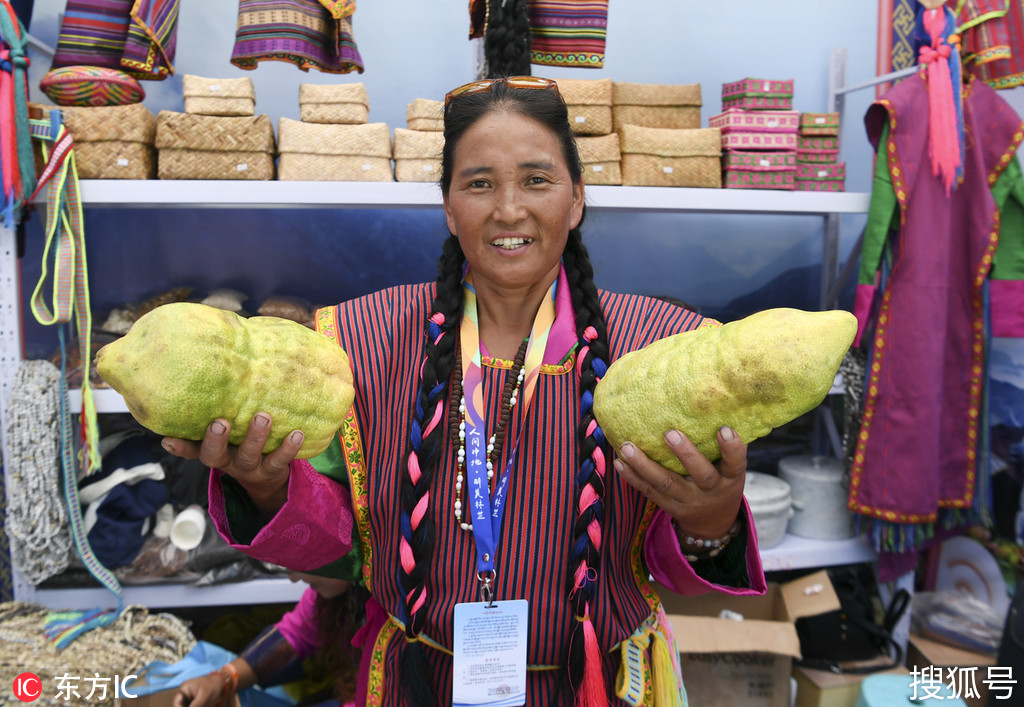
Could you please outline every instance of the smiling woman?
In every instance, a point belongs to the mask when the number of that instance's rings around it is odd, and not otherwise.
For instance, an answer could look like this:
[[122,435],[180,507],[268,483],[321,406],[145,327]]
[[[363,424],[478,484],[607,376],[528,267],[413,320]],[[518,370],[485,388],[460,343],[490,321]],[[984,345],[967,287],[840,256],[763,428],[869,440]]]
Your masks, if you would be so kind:
[[448,229],[435,282],[391,288],[318,311],[316,328],[344,348],[354,369],[356,400],[331,449],[311,460],[297,460],[290,442],[270,455],[259,455],[272,422],[261,414],[238,447],[229,446],[227,425],[214,423],[201,444],[166,438],[167,449],[219,469],[211,478],[211,514],[225,540],[254,557],[306,572],[338,559],[330,553],[358,541],[364,553],[363,577],[377,607],[365,632],[371,656],[360,675],[361,692],[383,705],[496,704],[497,694],[514,696],[501,704],[683,704],[685,699],[671,631],[649,577],[684,595],[713,591],[755,595],[766,589],[749,511],[743,499],[747,449],[728,426],[717,431],[723,458],[713,465],[684,435],[671,430],[665,442],[691,474],[684,478],[650,460],[629,441],[613,450],[593,416],[593,392],[612,360],[664,337],[718,323],[660,299],[598,291],[581,231],[586,209],[580,159],[564,103],[554,82],[530,76],[475,82],[448,93],[441,184]]

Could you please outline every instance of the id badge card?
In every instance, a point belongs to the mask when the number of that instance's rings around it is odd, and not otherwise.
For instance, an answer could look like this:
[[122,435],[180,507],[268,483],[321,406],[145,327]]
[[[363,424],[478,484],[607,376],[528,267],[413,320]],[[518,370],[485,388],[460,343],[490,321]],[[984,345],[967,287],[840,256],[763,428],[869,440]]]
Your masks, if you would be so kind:
[[528,600],[505,600],[493,603],[479,602],[456,604],[454,612],[454,636],[453,707],[513,707],[524,705],[526,700],[526,666],[528,619]]

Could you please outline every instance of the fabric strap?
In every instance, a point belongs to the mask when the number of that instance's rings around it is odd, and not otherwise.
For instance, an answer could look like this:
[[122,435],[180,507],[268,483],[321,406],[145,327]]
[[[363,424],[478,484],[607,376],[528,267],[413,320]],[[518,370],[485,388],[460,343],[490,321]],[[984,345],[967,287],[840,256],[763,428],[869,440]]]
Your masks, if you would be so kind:
[[[58,329],[61,345],[60,408],[62,475],[72,537],[80,558],[93,577],[118,597],[117,611],[100,609],[51,613],[47,617],[43,631],[58,648],[62,648],[87,631],[114,622],[123,612],[123,590],[116,577],[97,559],[90,546],[84,526],[78,494],[78,467],[87,475],[101,468],[95,405],[89,380],[91,355],[91,317],[82,212],[72,139],[64,124],[59,110],[51,110],[47,119],[30,120],[31,134],[40,139],[47,164],[41,176],[36,191],[48,184],[46,237],[40,278],[31,297],[30,306],[34,316],[42,325],[67,324],[75,316],[81,364],[83,368],[81,430],[83,444],[78,466],[74,454],[75,444],[68,402],[64,327]],[[42,296],[43,285],[48,276],[48,262],[52,248],[54,263],[52,308]]]
[[[47,164],[39,180],[37,191],[44,185],[48,186],[47,201],[46,237],[40,276],[30,299],[30,306],[35,319],[44,326],[67,323],[75,317],[81,365],[83,369],[81,422],[82,430],[81,469],[87,475],[99,470],[101,462],[95,405],[90,383],[91,333],[92,325],[82,211],[72,138],[63,123],[59,110],[51,110],[48,120],[30,120],[32,134],[42,141]],[[42,291],[49,274],[51,251],[54,262],[52,290],[52,306],[46,301]],[[53,142],[52,150],[47,148],[47,142]]]

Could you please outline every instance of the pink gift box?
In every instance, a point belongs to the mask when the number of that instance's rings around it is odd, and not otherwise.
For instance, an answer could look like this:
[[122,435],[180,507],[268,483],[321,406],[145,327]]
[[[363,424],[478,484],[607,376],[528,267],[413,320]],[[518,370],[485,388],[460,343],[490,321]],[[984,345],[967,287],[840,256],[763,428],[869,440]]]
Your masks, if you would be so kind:
[[709,127],[719,127],[723,133],[739,132],[797,133],[799,126],[799,113],[795,111],[751,111],[732,108],[709,118]]
[[830,151],[838,150],[838,138],[831,136],[809,136],[801,135],[798,140],[798,149],[803,150],[821,150]]
[[839,113],[835,112],[831,113],[809,113],[805,112],[800,114],[799,134],[803,136],[814,136],[818,135],[827,136],[835,136],[839,134]]
[[761,110],[788,110],[792,108],[793,86],[793,80],[782,80],[747,78],[739,81],[723,84],[722,91],[722,99],[723,109],[731,108]]
[[841,180],[845,178],[845,162],[841,163],[829,164],[801,164],[796,167],[796,179],[801,180],[828,181],[837,180]]
[[797,164],[833,164],[837,162],[838,156],[838,150],[802,150],[798,149],[796,153]]
[[764,110],[789,110],[793,108],[792,98],[774,97],[739,96],[734,98],[722,98],[722,109]]
[[787,97],[792,98],[794,91],[794,83],[792,79],[786,80],[749,78],[723,84],[722,93],[723,98],[745,95],[781,97]]
[[792,151],[766,152],[755,152],[731,151],[726,153],[723,158],[723,166],[725,170],[768,172],[785,171],[796,172],[796,153]]
[[784,151],[796,151],[796,133],[731,132],[722,135],[722,145],[725,150],[761,150]]
[[728,169],[723,173],[723,184],[724,188],[745,189],[762,189],[795,190],[794,172],[790,171],[761,171]]
[[795,180],[797,191],[835,192],[840,192],[845,191],[844,180],[830,180],[826,181],[804,180]]

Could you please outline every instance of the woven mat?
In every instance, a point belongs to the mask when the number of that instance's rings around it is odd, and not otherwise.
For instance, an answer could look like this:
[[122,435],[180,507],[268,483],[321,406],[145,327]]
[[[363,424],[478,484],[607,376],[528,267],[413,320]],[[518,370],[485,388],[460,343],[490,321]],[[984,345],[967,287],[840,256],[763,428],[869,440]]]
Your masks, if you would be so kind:
[[[115,704],[111,679],[116,675],[122,677],[140,673],[143,667],[155,661],[177,663],[195,646],[196,640],[185,622],[170,614],[152,613],[144,607],[135,605],[127,607],[119,619],[107,626],[94,629],[83,634],[62,650],[58,650],[44,635],[44,624],[49,608],[22,602],[0,602],[0,674],[13,677],[29,671],[39,677],[42,684],[42,695],[32,705],[69,705],[63,694],[58,696],[57,677],[67,675],[77,679],[77,689],[84,703],[89,691],[98,684],[86,679],[108,678],[105,701],[96,699],[102,688],[96,690],[89,704]],[[9,689],[0,690],[0,705],[23,705]]]

